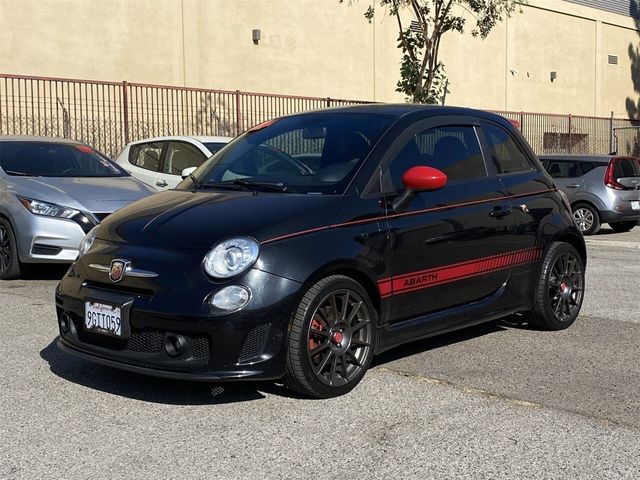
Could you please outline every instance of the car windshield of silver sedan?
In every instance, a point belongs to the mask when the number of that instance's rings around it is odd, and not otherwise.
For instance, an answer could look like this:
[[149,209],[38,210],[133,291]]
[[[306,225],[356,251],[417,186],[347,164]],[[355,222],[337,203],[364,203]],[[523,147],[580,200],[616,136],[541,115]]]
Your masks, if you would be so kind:
[[181,189],[209,189],[264,190],[288,193],[317,194],[338,194],[343,192],[373,147],[392,122],[394,117],[384,115],[337,113],[307,114],[278,119],[254,127],[234,141],[225,149],[213,156],[177,187]]
[[104,156],[87,145],[67,143],[31,141],[10,141],[8,142],[0,142],[0,166],[6,174],[14,176],[59,177],[113,177],[128,176],[126,172]]

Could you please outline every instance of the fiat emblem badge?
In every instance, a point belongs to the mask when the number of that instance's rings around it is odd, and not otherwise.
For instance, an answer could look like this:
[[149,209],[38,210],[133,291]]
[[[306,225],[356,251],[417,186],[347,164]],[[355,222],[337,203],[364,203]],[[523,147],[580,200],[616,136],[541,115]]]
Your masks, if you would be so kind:
[[116,259],[111,261],[109,272],[109,277],[111,281],[115,283],[119,282],[124,279],[125,275],[126,275],[126,271],[130,264],[128,260]]

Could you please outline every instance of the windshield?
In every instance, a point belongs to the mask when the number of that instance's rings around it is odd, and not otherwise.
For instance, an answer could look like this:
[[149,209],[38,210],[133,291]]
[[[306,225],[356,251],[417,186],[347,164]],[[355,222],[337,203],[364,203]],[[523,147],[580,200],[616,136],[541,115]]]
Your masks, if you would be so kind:
[[86,145],[65,143],[32,141],[9,141],[0,143],[0,167],[9,175],[52,177],[112,177],[127,176],[127,173],[107,158]]
[[342,193],[357,170],[377,141],[392,122],[395,117],[384,115],[349,113],[317,113],[281,118],[263,128],[255,127],[234,141],[220,153],[213,156],[194,172],[192,177],[182,182],[178,188],[214,188],[230,184],[247,188],[270,188],[275,191],[274,185],[288,193],[331,194]]
[[205,142],[204,144],[211,153],[212,155],[216,153],[220,150],[225,146],[227,145],[227,143],[213,142]]

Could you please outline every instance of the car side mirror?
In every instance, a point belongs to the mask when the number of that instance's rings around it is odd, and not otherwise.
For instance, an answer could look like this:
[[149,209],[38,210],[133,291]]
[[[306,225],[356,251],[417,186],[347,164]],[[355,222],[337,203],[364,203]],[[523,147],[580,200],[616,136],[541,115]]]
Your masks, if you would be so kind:
[[181,175],[182,179],[184,179],[186,178],[198,168],[196,167],[189,167],[182,170]]
[[393,202],[392,208],[395,210],[403,209],[417,193],[425,191],[434,191],[444,187],[447,182],[447,175],[439,169],[427,166],[416,166],[408,169],[402,176],[402,181],[405,188],[404,192]]

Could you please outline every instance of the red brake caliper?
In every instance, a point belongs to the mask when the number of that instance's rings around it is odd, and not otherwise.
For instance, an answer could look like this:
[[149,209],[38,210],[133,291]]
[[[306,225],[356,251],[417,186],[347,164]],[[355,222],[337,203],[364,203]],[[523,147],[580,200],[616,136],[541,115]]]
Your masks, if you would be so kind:
[[[312,333],[309,337],[309,351],[311,352],[320,346],[320,341],[316,340],[316,336]],[[323,324],[316,318],[311,319],[311,328],[315,330],[322,331],[324,330]]]

